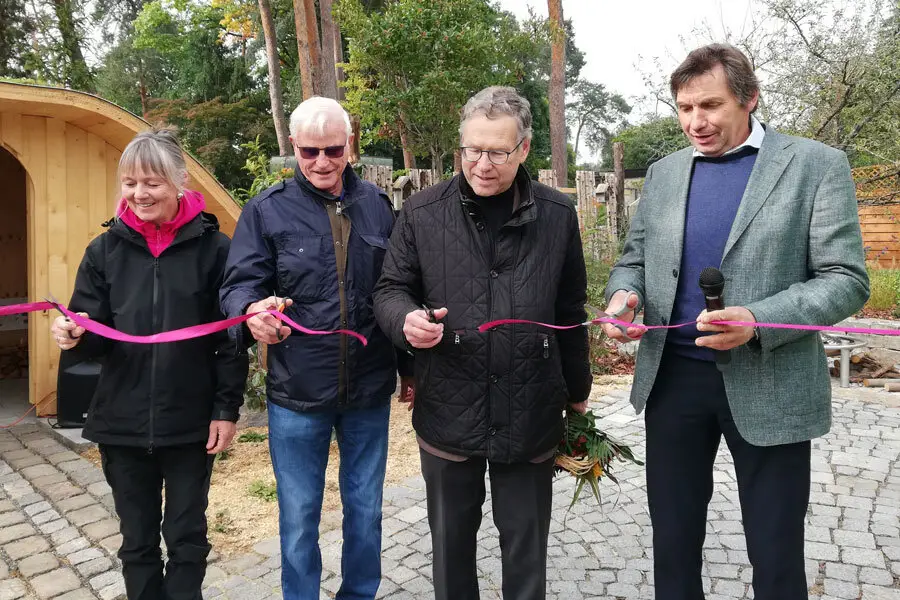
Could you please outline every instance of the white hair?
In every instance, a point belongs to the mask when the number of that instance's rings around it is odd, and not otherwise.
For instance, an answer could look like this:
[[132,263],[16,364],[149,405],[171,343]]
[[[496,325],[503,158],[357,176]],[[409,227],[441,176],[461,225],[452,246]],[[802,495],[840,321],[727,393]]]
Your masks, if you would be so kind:
[[326,126],[336,117],[342,118],[348,139],[352,133],[352,128],[349,115],[335,99],[317,96],[313,96],[298,105],[291,115],[289,127],[291,135],[295,137],[302,133],[307,133],[322,136],[325,132]]

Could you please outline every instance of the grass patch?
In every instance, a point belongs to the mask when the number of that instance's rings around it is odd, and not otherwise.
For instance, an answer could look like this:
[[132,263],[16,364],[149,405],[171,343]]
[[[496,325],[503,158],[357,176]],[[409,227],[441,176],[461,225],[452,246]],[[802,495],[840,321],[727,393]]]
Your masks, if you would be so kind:
[[275,502],[277,499],[277,488],[274,482],[270,483],[260,480],[256,480],[251,483],[248,489],[248,493],[252,496],[259,498],[267,502]]
[[869,265],[867,269],[870,281],[870,296],[865,307],[874,310],[896,310],[898,303],[898,295],[900,295],[900,269],[890,268],[882,268],[875,265]]
[[265,433],[253,431],[246,431],[239,436],[237,441],[240,443],[258,443],[263,442],[267,440],[267,434]]

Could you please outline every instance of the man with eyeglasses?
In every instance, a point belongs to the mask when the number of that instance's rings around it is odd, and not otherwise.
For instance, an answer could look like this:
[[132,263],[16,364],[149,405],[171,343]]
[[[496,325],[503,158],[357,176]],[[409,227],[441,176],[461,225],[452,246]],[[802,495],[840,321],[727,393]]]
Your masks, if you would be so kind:
[[493,518],[500,534],[504,599],[544,600],[555,450],[564,433],[563,412],[566,406],[583,413],[591,385],[587,333],[582,326],[561,332],[518,324],[479,333],[478,326],[490,320],[512,318],[574,326],[585,321],[586,276],[576,213],[567,196],[531,180],[522,165],[530,149],[532,119],[528,101],[509,87],[490,87],[473,96],[463,108],[460,129],[463,174],[412,196],[401,210],[374,296],[377,321],[398,347],[409,349],[415,356],[416,393],[412,421],[418,436],[433,548],[433,576],[436,600],[476,600],[479,596],[476,563],[476,543],[485,497],[485,470],[490,472]]
[[[223,310],[229,317],[278,308],[300,324],[320,330],[351,329],[368,337],[368,347],[345,335],[315,336],[292,335],[292,330],[270,314],[255,316],[235,333],[239,344],[250,345],[255,340],[269,345],[267,384],[270,451],[277,484],[282,562],[282,592],[287,600],[319,600],[322,565],[318,535],[330,441],[334,429],[340,453],[340,491],[344,511],[343,530],[342,584],[335,597],[340,600],[374,600],[381,579],[381,541],[382,491],[386,465],[390,397],[396,388],[398,363],[391,343],[375,322],[371,295],[381,269],[394,218],[390,202],[378,188],[362,180],[347,166],[351,129],[348,114],[332,99],[313,97],[300,104],[290,118],[291,139],[298,164],[295,176],[262,192],[245,206],[236,228],[220,293]],[[401,399],[411,399],[411,378],[401,377]]]

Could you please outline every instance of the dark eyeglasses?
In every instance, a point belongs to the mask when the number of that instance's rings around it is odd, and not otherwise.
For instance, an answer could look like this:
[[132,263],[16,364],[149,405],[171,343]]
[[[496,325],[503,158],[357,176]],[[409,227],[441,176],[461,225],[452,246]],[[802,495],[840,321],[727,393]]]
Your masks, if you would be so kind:
[[345,145],[339,146],[331,146],[323,148],[311,147],[305,147],[297,146],[298,149],[302,158],[307,159],[315,159],[319,157],[320,152],[324,152],[325,156],[329,158],[342,158],[345,152]]

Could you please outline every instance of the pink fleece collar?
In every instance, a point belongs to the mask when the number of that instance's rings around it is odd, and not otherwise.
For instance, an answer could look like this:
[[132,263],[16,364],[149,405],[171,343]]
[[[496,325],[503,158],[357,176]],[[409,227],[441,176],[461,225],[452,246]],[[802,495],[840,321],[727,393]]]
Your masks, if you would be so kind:
[[205,209],[205,199],[201,193],[190,190],[184,190],[183,195],[179,202],[179,208],[174,219],[159,225],[141,220],[132,211],[123,197],[120,201],[117,210],[117,215],[125,224],[139,233],[144,237],[153,256],[158,257],[172,243],[178,230],[193,219]]

